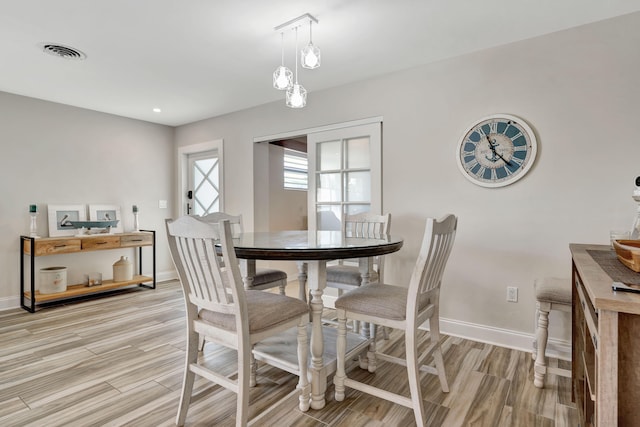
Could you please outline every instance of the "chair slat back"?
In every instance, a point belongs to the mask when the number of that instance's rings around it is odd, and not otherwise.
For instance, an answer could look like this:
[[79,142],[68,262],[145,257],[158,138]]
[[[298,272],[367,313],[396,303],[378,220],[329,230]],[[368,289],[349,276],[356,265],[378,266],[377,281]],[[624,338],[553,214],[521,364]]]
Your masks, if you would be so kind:
[[[240,273],[231,236],[230,224],[226,219],[217,224],[207,223],[197,218],[189,216],[185,216],[174,220],[167,220],[166,224],[170,250],[186,297],[190,303],[202,308],[222,313],[237,314],[244,295]],[[221,246],[216,249],[216,243]],[[223,260],[230,260],[226,264]]]
[[[358,214],[346,215],[342,225],[342,232],[344,236],[349,237],[374,238],[381,238],[386,237],[389,233],[390,227],[391,215],[387,214],[379,215],[366,212]],[[379,275],[379,281],[382,282],[383,266],[384,257],[375,257],[374,262]],[[338,264],[342,265],[346,262],[355,262],[355,260],[339,260]]]
[[214,212],[201,217],[199,218],[204,222],[216,224],[223,220],[228,220],[231,225],[232,237],[237,237],[244,232],[242,215],[233,215],[223,212]]
[[379,215],[368,213],[360,213],[362,214],[346,215],[342,225],[343,234],[348,237],[379,238],[388,234],[390,227],[390,222],[391,218],[390,214]]
[[450,214],[440,219],[428,218],[419,255],[413,272],[411,278],[409,288],[409,295],[415,295],[417,298],[409,298],[413,305],[418,304],[424,300],[424,295],[431,292],[439,290],[443,274],[454,243],[457,227],[457,217]]

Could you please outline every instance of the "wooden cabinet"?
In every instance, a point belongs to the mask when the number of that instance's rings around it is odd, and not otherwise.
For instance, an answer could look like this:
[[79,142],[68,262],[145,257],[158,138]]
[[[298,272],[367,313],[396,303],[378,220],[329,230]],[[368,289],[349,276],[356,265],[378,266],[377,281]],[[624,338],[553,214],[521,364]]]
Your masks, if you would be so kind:
[[[35,238],[24,236],[20,237],[21,252],[20,281],[21,308],[34,313],[36,305],[70,298],[79,297],[133,285],[138,285],[152,289],[156,288],[156,264],[155,231],[149,230],[144,230],[140,232],[132,233],[95,235],[76,237]],[[137,272],[130,281],[115,282],[111,280],[103,280],[102,284],[90,287],[83,284],[74,284],[67,286],[67,291],[51,294],[41,294],[35,290],[35,282],[36,278],[35,263],[36,257],[64,254],[80,254],[84,252],[97,251],[122,248],[138,248],[138,265]],[[150,245],[152,254],[152,276],[141,275],[143,263],[143,255],[142,248]],[[29,270],[29,287],[25,290],[25,270],[28,266]],[[28,264],[24,261],[28,260]]]
[[573,397],[581,416],[581,426],[640,426],[640,411],[637,406],[640,399],[640,294],[612,291],[612,271],[594,259],[593,255],[600,251],[611,259],[614,255],[609,246],[572,244],[570,248],[572,255],[573,286],[572,361]]

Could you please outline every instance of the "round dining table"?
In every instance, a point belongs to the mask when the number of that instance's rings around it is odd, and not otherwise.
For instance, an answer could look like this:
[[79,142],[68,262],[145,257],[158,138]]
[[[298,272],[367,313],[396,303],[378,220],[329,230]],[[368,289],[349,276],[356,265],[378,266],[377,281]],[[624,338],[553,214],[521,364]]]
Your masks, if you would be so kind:
[[311,376],[311,408],[316,409],[324,408],[327,377],[335,370],[335,361],[324,360],[323,355],[325,350],[321,315],[324,307],[322,298],[323,291],[326,286],[326,267],[328,261],[343,259],[358,259],[359,268],[363,278],[363,285],[368,282],[373,257],[396,252],[403,246],[403,239],[397,236],[385,235],[370,235],[366,237],[347,237],[340,231],[297,231],[258,232],[244,232],[234,239],[236,257],[241,260],[241,267],[245,288],[250,288],[255,274],[255,260],[281,260],[298,262],[301,282],[300,298],[306,300],[306,293],[303,279],[307,279],[310,294],[311,320],[311,342],[310,346],[311,360],[310,368]]

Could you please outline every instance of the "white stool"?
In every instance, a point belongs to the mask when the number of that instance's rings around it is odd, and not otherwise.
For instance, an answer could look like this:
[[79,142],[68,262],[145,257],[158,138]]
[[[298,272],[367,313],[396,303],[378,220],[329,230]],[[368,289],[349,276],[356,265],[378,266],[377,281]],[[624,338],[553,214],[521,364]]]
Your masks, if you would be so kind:
[[543,279],[537,279],[534,284],[536,297],[537,319],[536,339],[534,342],[534,351],[531,355],[535,361],[534,372],[534,385],[539,388],[543,388],[545,375],[546,373],[558,375],[565,377],[571,377],[571,370],[549,367],[547,365],[545,355],[548,337],[548,315],[551,310],[557,310],[571,313],[572,307],[572,297],[570,280],[554,278],[545,278]]

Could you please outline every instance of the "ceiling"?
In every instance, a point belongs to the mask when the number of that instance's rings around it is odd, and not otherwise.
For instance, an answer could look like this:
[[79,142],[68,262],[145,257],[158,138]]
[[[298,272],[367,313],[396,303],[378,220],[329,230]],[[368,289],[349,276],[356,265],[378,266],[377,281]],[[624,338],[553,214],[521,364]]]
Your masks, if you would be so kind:
[[[4,52],[0,72],[0,91],[8,92],[151,122],[175,126],[279,100],[285,110],[284,94],[272,88],[272,72],[280,63],[280,35],[273,28],[305,13],[310,13],[320,21],[313,28],[313,42],[322,49],[322,66],[315,70],[299,70],[299,81],[309,92],[308,104],[313,103],[313,92],[380,75],[633,12],[640,10],[640,0],[247,0],[54,0],[0,0],[0,51]],[[80,50],[88,57],[83,60],[67,60],[43,53],[41,43],[61,44]],[[294,35],[286,34],[286,65],[293,69]],[[309,39],[306,27],[299,35],[301,48]],[[163,112],[153,113],[153,107],[159,107]]]

